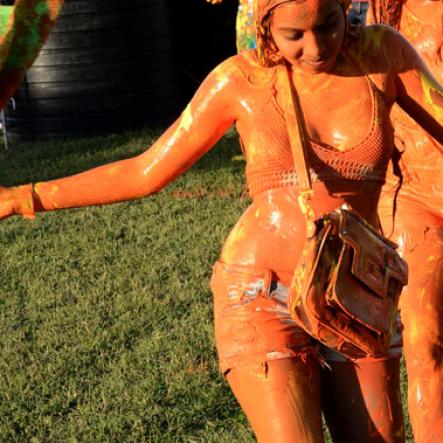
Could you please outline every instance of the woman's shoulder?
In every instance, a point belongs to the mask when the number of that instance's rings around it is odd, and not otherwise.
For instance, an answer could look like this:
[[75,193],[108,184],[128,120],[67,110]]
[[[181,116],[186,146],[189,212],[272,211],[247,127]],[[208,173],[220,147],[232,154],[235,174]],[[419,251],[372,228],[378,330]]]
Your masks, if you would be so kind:
[[257,53],[255,49],[249,49],[230,57],[219,64],[212,72],[214,74],[218,76],[222,75],[240,82],[244,82],[252,86],[257,85],[262,85],[270,82],[275,77],[276,69],[275,67],[265,67],[260,64]]

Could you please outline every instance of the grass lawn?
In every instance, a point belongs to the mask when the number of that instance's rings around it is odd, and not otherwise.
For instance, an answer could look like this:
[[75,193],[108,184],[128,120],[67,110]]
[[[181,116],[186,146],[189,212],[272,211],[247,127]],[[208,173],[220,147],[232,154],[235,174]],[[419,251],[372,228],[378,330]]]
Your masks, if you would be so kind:
[[[212,323],[212,302],[208,283],[212,265],[216,260],[223,240],[248,202],[243,195],[243,162],[232,160],[240,151],[233,131],[186,174],[162,192],[148,199],[106,206],[41,214],[32,222],[16,217],[0,222],[0,442],[254,442],[249,426],[217,369]],[[147,130],[86,140],[15,143],[1,161],[0,183],[7,186],[71,174],[102,163],[135,155],[149,145],[159,132]]]

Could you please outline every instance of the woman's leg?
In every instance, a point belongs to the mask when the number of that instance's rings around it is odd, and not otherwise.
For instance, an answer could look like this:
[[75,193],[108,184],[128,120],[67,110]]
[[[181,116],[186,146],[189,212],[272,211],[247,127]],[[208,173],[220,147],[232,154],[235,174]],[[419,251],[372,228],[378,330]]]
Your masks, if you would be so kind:
[[334,443],[348,443],[352,442],[365,443],[399,443],[404,442],[404,432],[399,380],[399,357],[382,360],[367,360],[356,362],[347,361],[339,362],[329,362],[331,370],[324,369],[322,382],[323,406],[325,415]]
[[247,417],[260,443],[323,443],[322,420],[321,422],[320,367],[317,357],[307,356],[305,358],[297,357],[269,361],[262,365],[237,367],[230,370],[226,376],[231,388]]
[[[401,297],[400,304],[402,322],[404,326],[403,337],[408,379],[408,398],[409,412],[414,433],[416,443],[434,443],[443,442],[443,229],[420,227],[403,229],[401,236],[405,258],[409,264],[410,272],[409,283]],[[417,226],[423,226],[422,222]]]
[[315,344],[310,336],[297,326],[291,318],[287,306],[287,287],[280,282],[272,281],[272,272],[255,267],[229,264],[218,262],[214,267],[211,285],[214,295],[215,332],[220,368],[225,375],[236,397],[250,422],[259,442],[264,443],[323,443],[321,412],[320,365]]

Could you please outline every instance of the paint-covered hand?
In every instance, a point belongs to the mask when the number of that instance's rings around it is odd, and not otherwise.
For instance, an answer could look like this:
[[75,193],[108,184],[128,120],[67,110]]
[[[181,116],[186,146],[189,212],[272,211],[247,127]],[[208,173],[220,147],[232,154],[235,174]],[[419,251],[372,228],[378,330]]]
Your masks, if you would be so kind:
[[32,185],[28,184],[10,188],[0,187],[0,220],[14,215],[22,215],[26,218],[34,218],[34,203]]

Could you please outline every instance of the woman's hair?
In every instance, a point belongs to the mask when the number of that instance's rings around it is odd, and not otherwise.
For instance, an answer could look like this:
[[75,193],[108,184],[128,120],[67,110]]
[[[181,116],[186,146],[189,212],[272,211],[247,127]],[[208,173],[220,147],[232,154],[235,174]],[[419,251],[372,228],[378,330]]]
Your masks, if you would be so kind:
[[[283,62],[283,58],[278,54],[278,50],[273,41],[270,29],[272,14],[276,7],[286,3],[295,2],[299,3],[306,0],[254,0],[254,8],[256,24],[256,45],[260,64],[267,67],[274,66]],[[339,3],[345,14],[352,0],[329,0]]]
[[270,67],[280,63],[282,60],[281,56],[278,55],[277,49],[271,35],[270,27],[273,9],[260,21],[256,23],[256,46],[260,63],[264,66]]
[[398,30],[399,29],[403,5],[408,0],[371,0],[370,3],[371,10],[373,17],[375,23],[384,24],[391,26]]

